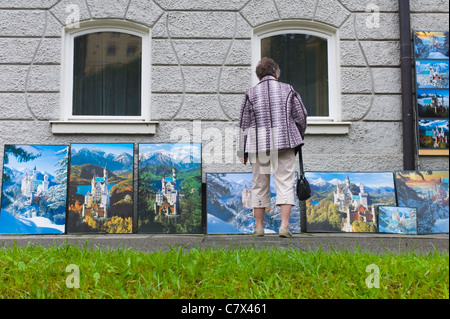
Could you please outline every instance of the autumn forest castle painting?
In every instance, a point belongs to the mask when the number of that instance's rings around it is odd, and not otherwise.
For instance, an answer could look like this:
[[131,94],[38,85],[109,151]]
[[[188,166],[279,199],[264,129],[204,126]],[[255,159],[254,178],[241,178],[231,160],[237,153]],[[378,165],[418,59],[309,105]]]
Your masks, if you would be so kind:
[[338,173],[328,172],[307,172],[305,175],[311,186],[312,196],[306,203],[307,232],[377,232],[377,222],[376,205],[395,205],[396,203],[394,180],[392,173],[365,173],[343,172]]
[[67,228],[69,233],[132,233],[133,227],[133,164],[134,144],[71,144],[70,177],[69,187]]

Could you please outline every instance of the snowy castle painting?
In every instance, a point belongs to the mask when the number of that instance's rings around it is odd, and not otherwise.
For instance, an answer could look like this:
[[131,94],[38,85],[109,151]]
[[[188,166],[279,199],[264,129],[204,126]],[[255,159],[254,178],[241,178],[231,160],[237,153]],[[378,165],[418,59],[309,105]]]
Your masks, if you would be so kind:
[[251,187],[250,187],[245,184],[241,194],[242,196],[242,201],[243,207],[248,209],[252,209],[252,191]]
[[405,207],[413,207],[417,208],[417,234],[442,233],[449,233],[449,171],[404,171],[404,172],[395,172],[398,202],[398,206]]
[[43,196],[45,196],[45,194],[48,189],[49,185],[48,174],[44,175],[43,179],[38,179],[37,174],[38,172],[35,166],[31,175],[29,175],[26,173],[22,180],[21,185],[21,190],[22,194],[26,197],[30,204],[37,201]]
[[448,45],[449,31],[442,32],[416,31],[414,33],[414,54],[416,59],[449,59],[449,50]]
[[382,233],[413,234],[417,234],[417,209],[410,207],[383,206],[382,206],[378,206],[379,224],[379,232]]
[[0,215],[0,234],[56,234],[65,232],[68,154],[68,147],[64,145],[5,145],[1,206]]
[[[249,234],[254,231],[255,219],[253,215],[252,196],[252,173],[244,172],[238,173],[206,173],[206,200],[207,222],[207,234]],[[281,222],[281,212],[280,207],[276,205],[276,186],[272,173],[270,179],[270,206],[266,207],[264,219],[264,229],[265,233],[274,233],[278,232]],[[291,215],[289,221],[289,225],[291,233],[300,233],[300,212],[298,199],[296,197],[296,205],[292,207]]]

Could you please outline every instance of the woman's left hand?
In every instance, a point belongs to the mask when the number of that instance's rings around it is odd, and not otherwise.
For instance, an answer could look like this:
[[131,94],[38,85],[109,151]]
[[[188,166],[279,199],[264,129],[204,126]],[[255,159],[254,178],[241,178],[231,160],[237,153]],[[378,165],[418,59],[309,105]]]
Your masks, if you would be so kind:
[[245,158],[238,157],[240,162],[245,165],[246,165],[248,157],[243,157]]

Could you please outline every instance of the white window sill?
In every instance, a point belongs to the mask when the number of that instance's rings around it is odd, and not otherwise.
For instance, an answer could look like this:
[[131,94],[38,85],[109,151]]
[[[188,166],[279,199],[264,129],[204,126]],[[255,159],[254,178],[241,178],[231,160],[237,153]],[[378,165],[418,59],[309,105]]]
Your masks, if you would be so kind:
[[306,130],[305,134],[312,135],[344,135],[349,134],[351,122],[340,122],[312,121],[308,121]]
[[50,123],[53,134],[94,134],[117,135],[152,135],[156,133],[156,127],[159,122],[147,121],[138,121],[134,122],[128,121],[104,121],[106,122],[98,121],[51,121]]
[[[154,135],[156,132],[156,127],[159,122],[149,121],[138,121],[134,122],[128,121],[56,121],[50,121],[51,128],[53,134],[74,134],[78,135],[83,134],[87,135],[91,134],[118,135]],[[305,134],[310,135],[345,135],[349,133],[351,122],[344,122],[308,121],[307,128]]]

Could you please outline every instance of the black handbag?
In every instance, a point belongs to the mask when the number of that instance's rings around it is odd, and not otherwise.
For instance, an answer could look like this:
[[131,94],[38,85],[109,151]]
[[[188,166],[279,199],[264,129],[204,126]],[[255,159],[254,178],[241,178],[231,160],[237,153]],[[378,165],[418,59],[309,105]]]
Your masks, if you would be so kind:
[[303,165],[302,152],[302,147],[300,147],[299,152],[300,175],[297,181],[297,195],[299,200],[306,200],[310,198],[311,196],[311,191],[309,183],[307,179],[305,178],[304,173]]

